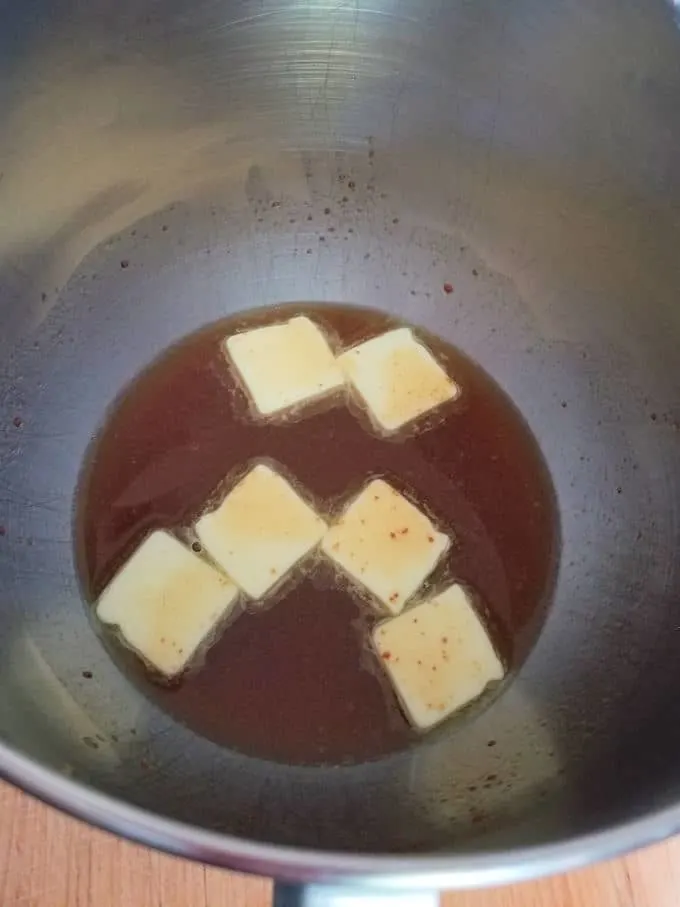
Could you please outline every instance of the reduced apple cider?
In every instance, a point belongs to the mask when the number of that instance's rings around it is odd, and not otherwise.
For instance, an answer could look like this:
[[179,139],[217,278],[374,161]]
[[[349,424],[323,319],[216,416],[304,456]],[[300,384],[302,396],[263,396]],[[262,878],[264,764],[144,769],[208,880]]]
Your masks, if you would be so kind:
[[[421,505],[453,541],[425,585],[434,589],[456,580],[472,587],[484,604],[486,625],[509,674],[521,664],[535,639],[547,608],[557,556],[559,534],[554,492],[538,444],[513,403],[487,373],[448,342],[416,327],[415,331],[462,390],[459,399],[388,438],[380,436],[354,406],[324,399],[287,419],[254,418],[247,395],[224,354],[222,343],[230,334],[303,314],[315,321],[339,348],[347,348],[403,324],[380,311],[342,305],[287,305],[235,315],[192,334],[165,352],[128,386],[114,404],[93,443],[79,486],[77,508],[77,555],[86,598],[92,603],[151,530],[167,529],[185,537],[226,475],[255,460],[276,461],[313,498],[321,513],[335,512],[371,478],[382,477]],[[104,630],[101,638],[122,670],[162,709],[198,733],[222,745],[253,756],[293,764],[349,763],[375,759],[408,746],[420,737],[408,724],[392,689],[367,642],[380,615],[320,558],[312,570],[264,606],[247,605],[222,633],[202,661],[173,683],[160,683],[131,652]]]

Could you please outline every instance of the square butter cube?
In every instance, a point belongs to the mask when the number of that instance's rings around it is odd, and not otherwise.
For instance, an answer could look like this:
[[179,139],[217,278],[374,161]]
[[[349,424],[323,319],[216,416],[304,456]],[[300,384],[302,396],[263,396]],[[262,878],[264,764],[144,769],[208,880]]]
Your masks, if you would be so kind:
[[425,730],[438,723],[479,696],[491,682],[500,680],[504,675],[503,666],[465,589],[459,585],[454,585],[436,597],[412,608],[395,618],[382,622],[373,632],[374,645],[412,724],[417,728]]
[[267,465],[255,465],[231,490],[219,506],[199,519],[195,528],[200,541],[210,555],[251,598],[259,598],[281,581],[289,570],[318,544],[327,529],[326,524],[297,492],[283,476]]
[[317,325],[307,317],[299,316],[282,323],[265,326],[231,336],[225,342],[227,352],[242,380],[257,411],[262,415],[271,415],[337,390],[344,385],[344,377],[326,337]]
[[155,531],[145,540],[104,590],[96,606],[97,617],[105,624],[116,626],[129,646],[166,677],[172,677],[183,671],[203,642],[207,640],[236,602],[238,590],[230,580],[193,553],[167,532]]
[[368,590],[392,613],[398,613],[432,570],[450,543],[447,536],[437,531],[428,517],[405,497],[383,480],[377,479],[370,482],[349,505],[336,524],[331,527],[322,543],[322,550],[354,580]]
[[447,401],[456,399],[460,392],[457,384],[451,379],[425,346],[415,338],[409,328],[398,328],[364,342],[342,354],[337,361],[365,405],[374,424],[385,433],[393,432]]

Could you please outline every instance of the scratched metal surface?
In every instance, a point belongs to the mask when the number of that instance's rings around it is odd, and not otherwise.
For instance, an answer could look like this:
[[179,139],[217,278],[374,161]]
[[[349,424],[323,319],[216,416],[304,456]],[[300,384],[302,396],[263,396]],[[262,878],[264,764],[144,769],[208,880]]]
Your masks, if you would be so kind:
[[[430,0],[178,2],[14,4],[0,2],[11,24],[0,36],[0,211],[0,608],[0,738],[61,773],[169,817],[267,842],[371,853],[484,853],[500,847],[556,842],[675,803],[680,793],[680,704],[677,663],[680,616],[680,428],[678,339],[680,335],[680,38],[670,5],[601,0],[598,4]],[[120,387],[164,346],[197,326],[237,309],[300,299],[353,301],[391,310],[453,340],[499,379],[527,417],[545,452],[559,496],[564,546],[554,608],[538,645],[512,689],[465,732],[437,735],[411,752],[370,765],[330,770],[276,767],[218,748],[174,723],[139,695],[108,660],[87,619],[74,569],[71,535],[73,492],[85,447]]]

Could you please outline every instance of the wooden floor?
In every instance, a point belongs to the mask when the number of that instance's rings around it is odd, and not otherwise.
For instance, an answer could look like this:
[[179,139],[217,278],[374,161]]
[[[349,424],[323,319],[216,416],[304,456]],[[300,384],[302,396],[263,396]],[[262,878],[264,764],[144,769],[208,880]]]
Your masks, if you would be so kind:
[[[89,828],[42,805],[6,785],[0,785],[0,907],[271,907],[271,885],[266,881],[238,876],[164,856]],[[677,907],[680,903],[680,839],[636,855],[578,873],[532,884],[491,891],[443,895],[441,907]]]

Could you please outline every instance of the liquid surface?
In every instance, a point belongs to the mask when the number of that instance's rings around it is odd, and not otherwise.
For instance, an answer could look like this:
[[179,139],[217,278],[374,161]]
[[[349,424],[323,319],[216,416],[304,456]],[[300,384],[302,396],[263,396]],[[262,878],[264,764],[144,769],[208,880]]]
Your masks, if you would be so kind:
[[[417,332],[462,389],[459,401],[419,423],[426,428],[387,440],[368,430],[366,419],[346,405],[319,406],[292,420],[270,423],[253,419],[247,399],[219,346],[229,333],[307,313],[345,348],[399,324],[381,312],[351,307],[296,305],[258,311],[226,319],[184,339],[149,367],[117,400],[93,446],[80,483],[76,527],[78,561],[87,600],[93,602],[150,530],[167,527],[180,534],[194,522],[227,473],[255,458],[278,461],[318,501],[320,510],[335,508],[372,476],[381,475],[423,505],[455,542],[427,583],[438,587],[453,579],[470,584],[485,602],[488,628],[509,672],[520,666],[536,636],[545,613],[555,566],[558,533],[553,488],[536,442],[514,406],[489,376],[452,346],[422,330]],[[281,597],[271,608],[240,614],[209,651],[204,664],[171,687],[156,684],[136,657],[102,630],[102,639],[122,670],[167,713],[214,742],[259,757],[295,764],[360,762],[404,748],[419,737],[405,721],[391,688],[365,647],[375,614],[338,583],[334,571],[324,565]]]

